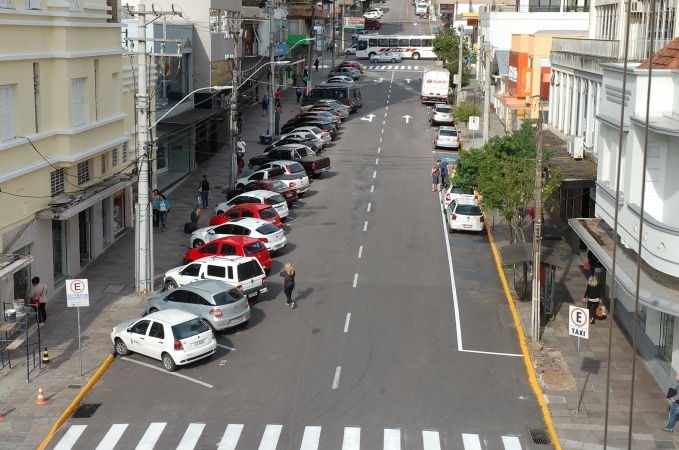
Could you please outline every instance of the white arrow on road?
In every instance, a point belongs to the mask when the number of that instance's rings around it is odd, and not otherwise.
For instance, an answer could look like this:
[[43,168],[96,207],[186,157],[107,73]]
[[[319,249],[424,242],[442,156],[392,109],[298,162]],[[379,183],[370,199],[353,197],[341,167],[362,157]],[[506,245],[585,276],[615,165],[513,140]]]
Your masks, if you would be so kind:
[[375,83],[379,83],[383,82],[384,79],[382,78],[378,78],[380,79],[374,80]]
[[409,119],[413,117],[412,116],[406,115],[401,117],[404,118],[405,118],[407,124],[408,122],[409,124]]
[[410,78],[407,78],[405,79],[408,84],[410,84],[410,80],[411,82]]
[[372,122],[372,119],[376,116],[373,114],[371,114],[365,117],[361,118],[361,120]]

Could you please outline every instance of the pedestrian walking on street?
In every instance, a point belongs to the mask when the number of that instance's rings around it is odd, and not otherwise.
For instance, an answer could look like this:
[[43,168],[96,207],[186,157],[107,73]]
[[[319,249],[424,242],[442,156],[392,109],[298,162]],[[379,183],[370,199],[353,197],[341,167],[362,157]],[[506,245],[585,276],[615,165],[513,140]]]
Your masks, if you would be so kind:
[[34,311],[37,310],[38,314],[38,319],[40,323],[45,323],[47,316],[46,312],[47,294],[47,288],[45,284],[40,282],[40,278],[36,276],[32,278],[31,282],[32,286],[31,290],[29,292],[30,306]]
[[239,138],[236,144],[237,148],[237,152],[244,158],[247,144],[245,142],[242,137],[239,137]]
[[295,304],[292,300],[291,296],[293,291],[295,287],[295,271],[290,263],[286,263],[284,270],[280,272],[280,276],[284,278],[284,292],[286,296],[286,305],[290,306],[293,310],[295,308]]
[[440,160],[432,167],[431,171],[432,181],[432,192],[437,192],[440,188],[440,166],[439,164]]
[[237,154],[237,175],[241,175],[243,173],[244,159],[243,155],[239,152]]
[[206,175],[203,175],[203,179],[199,182],[199,190],[202,203],[204,209],[208,208],[208,199],[210,192],[210,186]]
[[237,134],[240,135],[242,131],[242,127],[244,123],[244,118],[242,112],[239,112],[237,116]]
[[596,320],[596,310],[599,305],[600,301],[600,288],[596,275],[589,278],[586,289],[583,299],[583,303],[587,303],[590,319],[590,324],[594,324]]
[[170,209],[170,205],[169,202],[163,194],[160,194],[160,197],[156,204],[156,205],[159,210],[161,226],[164,233],[166,226],[167,215]]
[[302,89],[299,87],[297,87],[296,92],[297,103],[299,103],[302,96]]
[[274,95],[274,97],[276,104],[280,103],[281,101],[281,92],[280,88],[278,89],[277,89]]
[[318,58],[316,58],[314,62],[314,64],[316,72],[318,72],[319,65],[320,63]]
[[673,428],[679,415],[679,372],[677,372],[675,376],[677,381],[677,385],[673,389],[669,389],[668,394],[668,398],[671,403],[670,405],[668,422],[666,427],[663,427],[663,430],[667,432],[673,432]]
[[156,202],[158,201],[160,197],[159,192],[156,188],[152,192],[151,201],[153,217],[153,226],[157,228],[159,225],[159,217],[160,219],[159,211],[156,206]]
[[293,86],[297,87],[297,82],[298,76],[296,72],[295,72],[292,74]]
[[[309,74],[309,70],[308,66],[305,66],[303,73],[303,77],[304,79],[308,79]],[[306,84],[306,81],[305,82]]]
[[269,101],[267,97],[265,96],[264,96],[261,102],[262,112],[263,110],[262,116],[264,116],[268,115],[268,109]]
[[447,164],[443,162],[442,163],[440,159],[438,161],[439,163],[441,175],[441,189],[443,189],[448,186],[447,185],[448,179],[449,179],[448,168]]

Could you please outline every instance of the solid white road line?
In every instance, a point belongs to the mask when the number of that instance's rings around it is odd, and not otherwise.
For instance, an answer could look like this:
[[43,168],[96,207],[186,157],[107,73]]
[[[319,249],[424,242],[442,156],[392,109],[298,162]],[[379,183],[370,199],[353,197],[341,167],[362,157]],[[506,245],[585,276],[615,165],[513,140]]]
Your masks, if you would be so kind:
[[217,450],[235,450],[239,438],[244,426],[243,424],[229,424],[226,429],[224,434],[221,440]]
[[357,272],[354,277],[353,284],[352,288],[353,287],[355,288],[357,284],[358,274]]
[[53,450],[70,450],[87,427],[87,425],[72,425]]
[[371,208],[371,203],[369,203],[367,207],[367,212],[370,212]]
[[205,423],[191,423],[185,433],[179,445],[176,450],[194,450],[195,447],[200,437],[205,426]]
[[401,450],[401,445],[400,430],[398,429],[384,429],[384,443],[383,450]]
[[361,429],[357,427],[344,427],[344,433],[342,450],[360,450],[360,433]]
[[128,357],[123,357],[120,359],[130,362],[143,366],[159,371],[168,375],[176,376],[193,382],[204,386],[209,388],[213,388],[214,386],[199,380],[180,374],[173,372],[168,372],[164,369],[154,366],[150,364],[135,360]]
[[219,344],[215,344],[219,347],[223,348],[233,351],[237,350],[235,348],[229,347],[225,345]]
[[371,188],[370,192],[372,192],[370,193],[374,192],[374,185],[372,185]]
[[339,385],[341,370],[341,366],[338,366],[336,369],[332,385],[332,389],[337,389]]
[[265,429],[263,437],[261,442],[259,446],[259,450],[276,450],[277,445],[282,429],[282,425],[267,425]]
[[361,246],[359,247],[358,258],[361,258],[362,256],[362,254],[363,246]]
[[101,442],[97,447],[96,450],[113,450],[117,443],[128,426],[128,424],[113,424]]
[[136,446],[135,450],[152,450],[160,437],[167,423],[151,423],[147,429],[141,440],[137,446]]
[[482,450],[478,434],[464,434],[463,432],[462,436],[464,449],[467,450]]
[[367,230],[368,222],[369,221],[365,221],[363,231],[366,231]]
[[521,450],[521,447],[519,438],[515,436],[503,436],[502,435],[503,443],[505,450]]
[[300,450],[318,450],[319,446],[321,427],[319,426],[306,426],[304,433]]
[[373,175],[373,179],[376,178],[376,171],[374,171]]
[[424,430],[422,431],[423,441],[423,450],[441,450],[439,435],[439,432],[435,431],[430,431]]
[[350,321],[351,315],[351,313],[347,313],[347,317],[346,317],[344,329],[344,333],[347,333],[349,328]]

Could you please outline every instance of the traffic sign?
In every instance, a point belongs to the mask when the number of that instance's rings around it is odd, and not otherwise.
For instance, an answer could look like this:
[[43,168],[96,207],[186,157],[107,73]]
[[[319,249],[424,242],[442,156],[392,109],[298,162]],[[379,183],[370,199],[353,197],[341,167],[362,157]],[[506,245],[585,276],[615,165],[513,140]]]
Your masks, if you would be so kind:
[[66,281],[66,285],[67,307],[78,307],[89,306],[89,300],[88,279],[72,279]]
[[570,305],[569,308],[569,334],[581,338],[588,339],[589,327],[589,312],[587,308]]
[[480,120],[479,116],[471,116],[467,119],[469,120],[468,125],[468,129],[471,131],[478,131],[479,129]]

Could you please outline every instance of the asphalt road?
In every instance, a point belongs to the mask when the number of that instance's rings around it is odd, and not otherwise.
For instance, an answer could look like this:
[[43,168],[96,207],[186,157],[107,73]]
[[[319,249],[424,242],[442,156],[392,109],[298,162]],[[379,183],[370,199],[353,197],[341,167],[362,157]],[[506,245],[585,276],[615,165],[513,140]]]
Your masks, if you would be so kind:
[[[437,194],[431,192],[430,168],[441,152],[432,153],[433,130],[426,123],[427,109],[419,103],[419,70],[369,70],[360,80],[365,107],[346,121],[339,138],[327,151],[333,167],[291,211],[288,238],[291,244],[276,257],[267,295],[254,304],[248,329],[218,335],[220,346],[216,357],[178,370],[180,377],[166,373],[159,362],[135,355],[125,360],[118,357],[84,402],[103,404],[91,419],[70,419],[51,442],[49,449],[105,449],[346,449],[534,449],[547,447],[532,444],[527,429],[545,427],[527,380],[513,324],[500,284],[486,236],[457,233],[446,237]],[[279,272],[284,262],[291,262],[297,271],[296,310],[286,308]],[[395,20],[406,3],[388,0],[386,21]],[[386,24],[380,34],[400,31],[403,26]],[[305,447],[319,430],[320,445]],[[82,431],[72,447],[66,443]],[[409,62],[420,67],[427,61]]]

